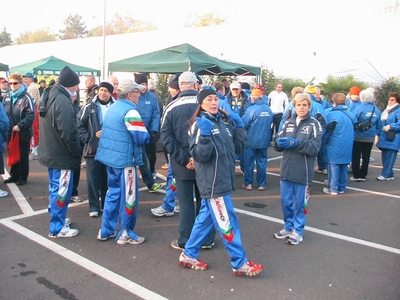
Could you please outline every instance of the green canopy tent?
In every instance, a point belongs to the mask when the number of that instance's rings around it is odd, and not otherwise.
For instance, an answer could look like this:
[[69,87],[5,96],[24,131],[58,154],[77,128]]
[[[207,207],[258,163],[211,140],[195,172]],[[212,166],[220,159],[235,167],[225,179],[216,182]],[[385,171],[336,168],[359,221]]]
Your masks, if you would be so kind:
[[0,63],[0,71],[3,71],[8,72],[9,70],[9,66],[5,64]]
[[59,75],[60,71],[66,66],[68,66],[73,70],[80,76],[88,76],[86,75],[101,76],[100,70],[90,68],[69,63],[54,56],[50,56],[33,62],[9,68],[12,73],[16,72],[22,74],[29,72],[31,72],[36,75]]
[[234,75],[261,75],[261,67],[253,66],[224,61],[217,58],[213,57],[191,45],[186,43],[141,55],[109,63],[108,68],[109,72],[143,72],[171,74],[180,72],[189,71],[195,72],[200,75],[219,75],[223,76]]

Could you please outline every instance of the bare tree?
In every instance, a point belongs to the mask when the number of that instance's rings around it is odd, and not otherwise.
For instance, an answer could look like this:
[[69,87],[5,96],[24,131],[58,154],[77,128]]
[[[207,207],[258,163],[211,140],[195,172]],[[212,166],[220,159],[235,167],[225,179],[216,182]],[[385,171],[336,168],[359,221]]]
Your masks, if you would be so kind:
[[400,0],[385,0],[383,1],[379,1],[379,4],[376,5],[376,10],[377,8],[378,12],[388,14],[392,14],[400,12]]
[[45,42],[56,41],[57,39],[57,35],[55,34],[51,34],[50,32],[50,28],[43,28],[45,29],[41,29],[31,32],[33,31],[26,31],[20,34],[15,40],[16,44],[23,44],[36,43]]
[[[150,23],[141,20],[135,19],[133,15],[127,14],[123,15],[116,13],[111,21],[106,24],[106,32],[105,30],[106,35],[111,35],[128,33],[150,31],[158,29]],[[103,35],[103,26],[98,26],[91,30],[90,31],[89,36],[99,36]]]
[[217,16],[213,13],[206,13],[208,14],[192,16],[189,17],[190,21],[189,21],[185,23],[185,27],[189,28],[190,27],[202,27],[216,25],[220,25],[226,22],[226,17],[224,18]]

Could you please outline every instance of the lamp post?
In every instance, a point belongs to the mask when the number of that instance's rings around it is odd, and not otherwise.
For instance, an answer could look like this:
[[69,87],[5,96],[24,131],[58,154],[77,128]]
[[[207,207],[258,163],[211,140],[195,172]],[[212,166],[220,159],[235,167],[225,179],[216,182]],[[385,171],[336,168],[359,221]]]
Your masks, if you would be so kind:
[[105,51],[106,45],[105,41],[106,37],[106,0],[104,0],[104,8],[103,25],[103,45],[102,62],[102,77],[104,81],[106,78],[106,74],[105,57]]

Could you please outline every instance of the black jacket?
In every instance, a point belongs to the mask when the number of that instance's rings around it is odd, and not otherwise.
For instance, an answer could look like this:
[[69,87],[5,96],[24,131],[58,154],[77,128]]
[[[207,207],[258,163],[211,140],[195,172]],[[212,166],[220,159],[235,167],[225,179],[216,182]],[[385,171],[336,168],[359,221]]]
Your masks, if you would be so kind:
[[161,139],[163,147],[170,155],[174,178],[181,180],[195,180],[195,171],[187,169],[186,166],[189,162],[191,155],[189,152],[189,144],[188,139],[189,121],[194,114],[198,106],[197,101],[197,90],[188,90],[180,93],[178,98],[172,102],[166,107],[162,118],[161,133]]
[[[80,139],[82,143],[87,144],[86,150],[83,157],[95,157],[98,148],[99,140],[95,135],[102,127],[103,122],[102,117],[102,112],[96,95],[92,100],[81,109],[78,115],[78,134]],[[114,98],[111,95],[110,105],[115,102]]]
[[40,155],[39,160],[41,164],[49,168],[69,170],[74,170],[80,166],[81,158],[81,147],[78,135],[75,109],[68,92],[60,84],[56,84],[48,92],[43,94],[42,105],[39,109],[40,118],[39,125],[40,142],[39,147],[39,151]]
[[35,118],[35,114],[34,109],[35,106],[34,101],[26,89],[19,97],[17,101],[13,104],[11,101],[10,97],[5,98],[4,103],[4,108],[7,115],[9,119],[9,130],[6,136],[7,143],[10,139],[13,127],[17,124],[20,129],[19,136],[20,134],[20,140],[29,141],[32,136],[32,125]]

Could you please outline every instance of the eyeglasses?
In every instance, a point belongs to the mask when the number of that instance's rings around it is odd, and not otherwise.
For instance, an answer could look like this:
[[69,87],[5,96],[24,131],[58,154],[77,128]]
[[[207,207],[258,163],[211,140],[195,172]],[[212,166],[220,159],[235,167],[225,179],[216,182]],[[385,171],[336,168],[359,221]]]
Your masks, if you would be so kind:
[[21,83],[18,82],[9,82],[9,85],[17,85]]

